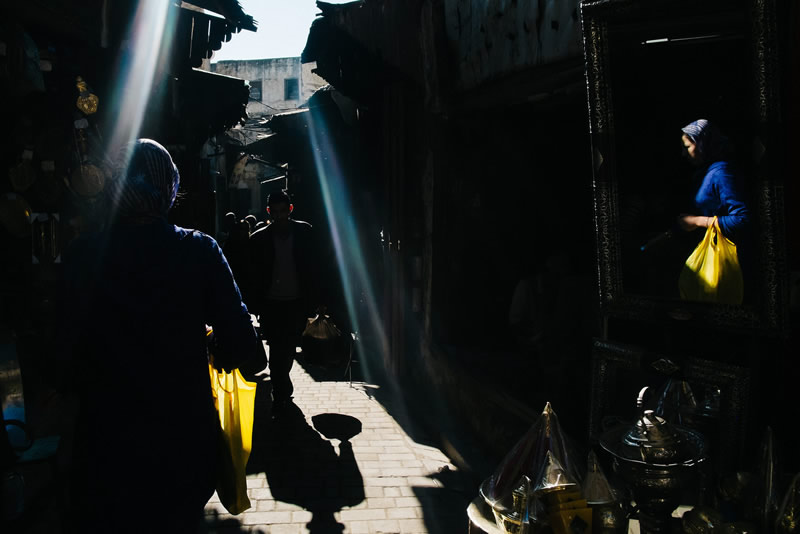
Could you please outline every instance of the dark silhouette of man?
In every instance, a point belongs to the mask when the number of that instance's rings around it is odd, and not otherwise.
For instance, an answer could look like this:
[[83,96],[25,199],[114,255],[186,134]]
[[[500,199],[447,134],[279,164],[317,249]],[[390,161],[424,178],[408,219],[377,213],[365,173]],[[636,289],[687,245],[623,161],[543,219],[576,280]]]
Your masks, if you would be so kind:
[[246,270],[248,258],[248,246],[250,231],[249,225],[244,219],[234,222],[222,248],[231,269],[237,282],[241,284]]
[[224,217],[220,226],[220,230],[217,236],[217,241],[220,247],[224,249],[225,243],[229,237],[232,233],[236,225],[237,221],[235,213],[231,212],[227,212]]
[[315,310],[321,308],[319,246],[311,224],[290,217],[294,207],[287,192],[281,191],[270,194],[267,203],[267,212],[271,220],[268,225],[253,232],[249,240],[250,271],[246,299],[259,318],[262,334],[269,346],[269,369],[272,385],[273,415],[280,415],[291,403],[293,388],[289,374],[307,317],[314,315]]

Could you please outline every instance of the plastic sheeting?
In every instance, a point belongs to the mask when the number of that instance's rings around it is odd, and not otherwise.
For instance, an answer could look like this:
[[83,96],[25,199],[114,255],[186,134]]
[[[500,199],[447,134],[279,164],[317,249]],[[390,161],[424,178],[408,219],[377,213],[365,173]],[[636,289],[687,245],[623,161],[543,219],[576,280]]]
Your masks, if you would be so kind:
[[513,493],[521,486],[530,484],[529,499],[521,515],[529,515],[533,522],[546,522],[543,500],[544,496],[553,492],[569,490],[578,490],[582,473],[575,461],[574,447],[561,428],[556,414],[548,401],[540,416],[504,459],[493,474],[483,482],[480,489],[481,495],[494,510],[511,514],[515,512]]

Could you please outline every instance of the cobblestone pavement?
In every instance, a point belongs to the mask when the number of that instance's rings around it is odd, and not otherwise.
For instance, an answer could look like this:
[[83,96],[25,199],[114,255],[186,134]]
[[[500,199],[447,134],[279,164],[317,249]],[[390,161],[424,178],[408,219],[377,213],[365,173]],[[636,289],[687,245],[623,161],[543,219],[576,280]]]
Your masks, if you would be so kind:
[[475,491],[441,450],[429,444],[416,430],[408,431],[389,413],[396,412],[377,386],[358,381],[341,380],[341,368],[323,373],[314,366],[303,366],[296,363],[292,371],[295,406],[278,419],[271,419],[268,377],[260,384],[257,392],[253,448],[248,466],[248,492],[252,507],[238,516],[228,515],[215,494],[206,507],[204,532],[258,532],[274,534],[327,533],[454,533],[467,531],[466,509]]

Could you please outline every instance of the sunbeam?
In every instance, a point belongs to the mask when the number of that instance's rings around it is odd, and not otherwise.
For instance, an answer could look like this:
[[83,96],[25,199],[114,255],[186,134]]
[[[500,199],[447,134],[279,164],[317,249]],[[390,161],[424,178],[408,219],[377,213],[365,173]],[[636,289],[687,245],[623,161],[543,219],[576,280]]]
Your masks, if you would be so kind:
[[164,71],[174,36],[178,9],[171,9],[172,3],[159,0],[143,0],[138,3],[127,36],[128,47],[121,53],[115,77],[115,83],[110,100],[115,113],[113,129],[106,147],[107,154],[114,156],[120,148],[138,137],[147,107],[156,73]]
[[[355,331],[360,333],[361,337],[376,340],[381,358],[381,365],[385,365],[388,360],[388,341],[382,324],[374,291],[360,242],[349,197],[336,154],[327,134],[323,117],[313,108],[310,113],[309,134],[321,192],[344,290],[347,309],[352,320]],[[364,296],[367,313],[367,324],[360,324],[361,318],[357,310],[355,296],[360,292]],[[368,364],[365,370],[369,381],[371,372]]]

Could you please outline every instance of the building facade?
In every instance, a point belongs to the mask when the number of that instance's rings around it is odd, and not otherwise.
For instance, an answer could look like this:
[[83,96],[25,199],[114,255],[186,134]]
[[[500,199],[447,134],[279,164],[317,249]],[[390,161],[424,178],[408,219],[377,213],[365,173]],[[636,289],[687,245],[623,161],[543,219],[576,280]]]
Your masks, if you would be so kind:
[[247,108],[248,117],[256,117],[269,115],[298,108],[318,89],[328,83],[312,72],[314,65],[301,63],[300,57],[289,57],[252,60],[228,60],[212,63],[209,68],[213,72],[248,80],[250,87],[250,99]]

